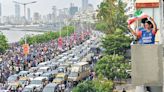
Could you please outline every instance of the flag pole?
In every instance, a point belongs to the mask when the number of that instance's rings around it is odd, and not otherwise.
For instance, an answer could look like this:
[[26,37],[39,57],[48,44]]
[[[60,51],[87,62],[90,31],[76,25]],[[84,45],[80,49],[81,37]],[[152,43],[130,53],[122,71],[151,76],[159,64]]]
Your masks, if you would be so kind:
[[62,31],[61,23],[61,19],[59,19],[59,33],[61,38],[61,29]]

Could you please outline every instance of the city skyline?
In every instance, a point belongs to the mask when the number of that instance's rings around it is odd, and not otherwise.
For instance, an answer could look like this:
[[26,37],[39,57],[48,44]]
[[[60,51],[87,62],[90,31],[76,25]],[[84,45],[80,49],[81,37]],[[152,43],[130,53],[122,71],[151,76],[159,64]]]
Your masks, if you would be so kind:
[[19,18],[20,16],[20,5],[19,4],[15,4],[15,17]]
[[[78,8],[82,8],[82,0],[47,0],[49,1],[41,0],[16,0],[14,1],[25,3],[23,2],[27,3],[25,2],[37,1],[37,3],[31,5],[27,5],[26,10],[27,13],[27,9],[30,8],[31,10],[31,14],[34,14],[34,12],[38,12],[42,14],[42,15],[46,15],[50,13],[52,13],[52,6],[56,6],[58,8],[56,9],[68,8],[70,7],[70,3],[74,3],[74,5],[80,7]],[[2,5],[2,16],[9,16],[14,15],[15,12],[14,7],[15,3],[14,5],[13,0],[5,0],[5,3],[4,0],[0,0],[0,2]],[[94,9],[96,9],[98,4],[101,4],[99,3],[103,0],[88,0],[90,5],[91,3],[94,7]],[[24,8],[21,4],[20,9],[21,7],[21,16],[23,16],[23,8]]]
[[88,0],[82,0],[82,10],[86,10],[88,6],[89,2],[88,4]]

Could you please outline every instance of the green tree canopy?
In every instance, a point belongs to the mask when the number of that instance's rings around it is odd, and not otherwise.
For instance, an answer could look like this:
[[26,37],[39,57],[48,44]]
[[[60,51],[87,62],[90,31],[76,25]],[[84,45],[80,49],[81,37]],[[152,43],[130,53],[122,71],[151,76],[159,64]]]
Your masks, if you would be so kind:
[[[55,32],[50,31],[48,32],[43,33],[45,34],[34,35],[36,36],[26,35],[28,45],[29,44],[33,44],[46,42],[51,40],[56,39],[60,36],[60,32],[59,31]],[[67,31],[69,36],[71,34],[74,32],[74,27],[70,26],[66,26],[68,27],[63,27],[61,31],[61,35],[62,37],[67,36]],[[20,41],[21,45],[22,44],[24,43],[24,39],[23,37]]]
[[114,80],[114,78],[122,79],[126,79],[128,76],[127,77],[128,73],[127,75],[126,71],[129,67],[130,68],[128,63],[124,58],[123,56],[113,55],[108,55],[104,56],[104,57],[100,59],[96,65],[95,70],[97,75],[102,75],[110,80]]
[[0,53],[4,53],[7,48],[8,50],[9,45],[8,45],[6,37],[1,33],[0,34]]
[[104,32],[106,31],[104,30],[108,30],[108,26],[107,23],[103,22],[99,22],[101,23],[96,23],[96,30],[98,30]]
[[96,88],[95,90],[94,85],[92,81],[85,81],[81,83],[77,85],[78,86],[74,88],[73,91],[74,92],[96,92]]
[[112,92],[113,84],[111,81],[104,79],[96,79],[98,80],[86,81],[85,81],[77,85],[78,86],[74,88],[73,91],[74,92]]
[[102,47],[105,48],[105,53],[109,55],[113,54],[124,55],[126,54],[126,50],[130,49],[130,44],[131,40],[130,37],[126,36],[122,30],[118,29],[112,34],[105,35],[107,36],[103,38],[102,41]]
[[125,4],[120,0],[105,0],[100,4],[99,8],[99,12],[97,16],[99,20],[100,23],[106,22],[105,23],[108,28],[104,30],[107,32],[105,33],[113,33],[117,28],[121,29],[125,31],[127,30],[127,17],[124,13],[126,12],[124,12]]

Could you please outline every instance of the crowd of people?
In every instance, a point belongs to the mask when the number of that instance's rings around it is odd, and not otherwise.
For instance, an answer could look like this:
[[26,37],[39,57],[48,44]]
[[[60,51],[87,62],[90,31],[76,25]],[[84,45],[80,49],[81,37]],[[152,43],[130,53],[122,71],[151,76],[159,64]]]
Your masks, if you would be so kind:
[[[1,58],[0,67],[0,83],[4,83],[6,82],[8,77],[11,75],[18,73],[22,70],[27,70],[31,68],[29,67],[34,67],[38,65],[39,63],[51,60],[52,59],[57,55],[70,49],[75,45],[77,45],[84,41],[84,40],[88,39],[90,33],[86,32],[77,31],[75,35],[75,33],[70,36],[64,37],[62,37],[63,41],[62,46],[62,51],[58,49],[58,41],[56,40],[55,39],[48,42],[43,43],[39,43],[30,45],[30,47],[29,52],[30,52],[27,56],[23,54],[23,49],[22,45],[17,42],[15,43],[11,43],[8,50],[7,50],[5,54],[0,54],[0,60]],[[82,36],[84,36],[85,39],[82,39]]]

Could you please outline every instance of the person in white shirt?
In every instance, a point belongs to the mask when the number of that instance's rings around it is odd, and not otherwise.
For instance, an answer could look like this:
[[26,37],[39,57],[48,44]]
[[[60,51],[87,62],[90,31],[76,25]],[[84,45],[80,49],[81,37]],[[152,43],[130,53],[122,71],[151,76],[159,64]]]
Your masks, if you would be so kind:
[[62,84],[62,92],[64,92],[65,88],[65,86],[66,85]]

